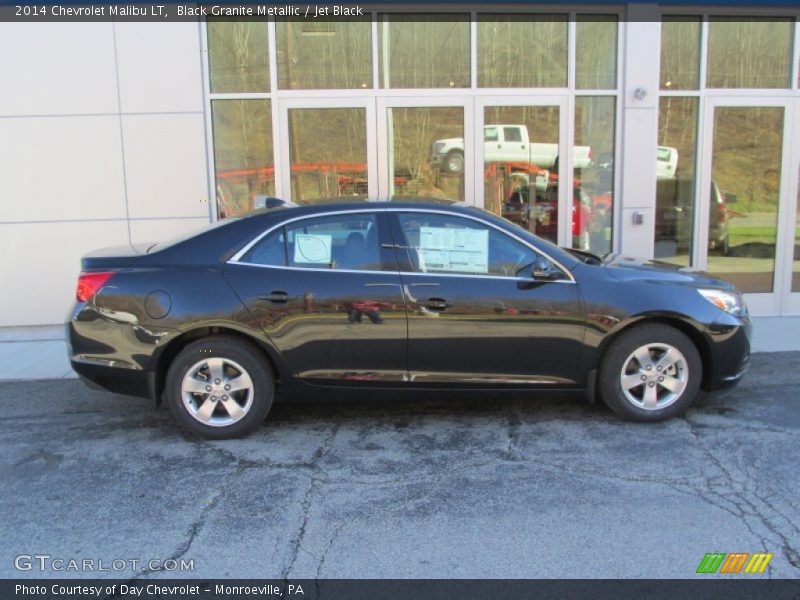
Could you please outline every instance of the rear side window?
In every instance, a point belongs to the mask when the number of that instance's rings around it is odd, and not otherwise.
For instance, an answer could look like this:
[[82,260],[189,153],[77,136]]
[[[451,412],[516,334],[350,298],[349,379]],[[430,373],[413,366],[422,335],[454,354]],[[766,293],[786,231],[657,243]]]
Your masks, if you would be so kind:
[[269,234],[261,240],[243,256],[242,262],[261,265],[276,266],[286,266],[286,248],[284,227],[280,227]]
[[513,128],[506,127],[504,130],[504,137],[506,142],[521,142],[522,138],[521,131],[517,128]]
[[274,266],[289,266],[299,268],[313,268],[382,271],[376,215],[359,213],[350,215],[337,215],[305,219],[291,223],[272,232],[259,242],[243,257],[242,261],[247,263]]

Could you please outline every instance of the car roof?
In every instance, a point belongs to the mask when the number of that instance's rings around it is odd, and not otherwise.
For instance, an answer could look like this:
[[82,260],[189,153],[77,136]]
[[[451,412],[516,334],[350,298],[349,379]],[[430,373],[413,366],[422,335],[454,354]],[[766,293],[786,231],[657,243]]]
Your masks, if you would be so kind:
[[206,229],[193,236],[189,235],[174,245],[168,245],[159,249],[158,256],[151,254],[145,255],[154,261],[163,261],[174,257],[184,263],[207,264],[224,261],[267,228],[289,219],[345,211],[360,211],[393,209],[414,210],[433,210],[482,218],[504,229],[513,229],[515,233],[540,247],[546,247],[545,251],[566,266],[579,262],[562,250],[524,230],[518,230],[517,226],[481,208],[466,203],[432,198],[408,200],[397,198],[390,201],[324,201],[310,205],[298,205],[289,202],[270,208],[260,209]]

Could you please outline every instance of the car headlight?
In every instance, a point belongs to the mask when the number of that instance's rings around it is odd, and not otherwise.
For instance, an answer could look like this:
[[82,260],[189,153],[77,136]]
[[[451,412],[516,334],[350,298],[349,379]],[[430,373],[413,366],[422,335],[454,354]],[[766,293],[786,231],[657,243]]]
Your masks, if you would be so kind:
[[748,315],[748,310],[741,294],[736,292],[714,289],[698,289],[698,292],[707,300],[722,310],[736,317],[742,317]]

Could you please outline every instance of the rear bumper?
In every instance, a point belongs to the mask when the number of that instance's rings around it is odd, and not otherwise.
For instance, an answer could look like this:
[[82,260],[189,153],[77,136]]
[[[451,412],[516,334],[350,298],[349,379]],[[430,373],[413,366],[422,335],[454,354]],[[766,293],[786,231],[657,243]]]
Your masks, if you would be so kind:
[[155,399],[155,373],[115,367],[94,363],[72,360],[71,365],[82,381],[91,388],[104,390],[119,394]]
[[86,384],[93,388],[97,388],[120,394],[156,399],[156,378],[154,354],[159,347],[162,337],[137,325],[115,322],[84,305],[76,305],[65,325],[68,358],[73,369]]

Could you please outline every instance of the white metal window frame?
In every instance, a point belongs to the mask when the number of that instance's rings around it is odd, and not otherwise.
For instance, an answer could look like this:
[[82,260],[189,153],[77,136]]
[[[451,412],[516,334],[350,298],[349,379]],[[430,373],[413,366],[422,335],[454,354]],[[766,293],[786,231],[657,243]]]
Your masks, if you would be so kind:
[[[541,105],[540,99],[560,98],[561,111],[560,152],[574,145],[575,97],[613,97],[615,101],[614,164],[619,166],[622,153],[622,90],[625,40],[624,5],[575,5],[568,8],[543,5],[535,6],[499,5],[480,8],[420,7],[419,14],[470,14],[470,86],[466,88],[443,88],[387,89],[380,87],[378,14],[409,13],[408,5],[388,5],[370,11],[373,75],[371,88],[319,90],[282,90],[278,88],[276,21],[272,18],[267,20],[269,79],[270,91],[245,93],[211,92],[208,49],[208,31],[205,23],[200,23],[204,80],[204,93],[207,125],[206,134],[209,190],[215,193],[210,203],[210,220],[218,220],[211,103],[220,100],[269,100],[271,105],[276,196],[291,198],[288,140],[287,109],[292,108],[328,108],[367,107],[368,185],[370,198],[386,198],[388,194],[388,149],[386,145],[387,107],[464,106],[465,148],[475,148],[465,156],[465,197],[482,206],[484,181],[474,173],[483,173],[482,144],[476,106],[485,106],[500,95],[506,103],[519,101],[521,105]],[[554,14],[568,16],[568,67],[567,88],[486,88],[477,86],[477,18],[479,14]],[[587,15],[609,15],[617,18],[616,85],[613,89],[578,89],[575,85],[577,17]],[[620,168],[614,168],[615,207],[612,228],[613,250],[619,250],[619,230],[621,218],[620,187]],[[561,219],[559,243],[571,245],[570,224],[568,219]],[[560,209],[565,216],[572,214],[566,192],[560,191]],[[571,152],[567,152],[568,169],[564,189],[571,189],[573,175]]]
[[[698,102],[695,177],[695,217],[693,225],[691,265],[701,269],[708,268],[708,217],[710,198],[707,192],[711,185],[714,109],[728,107],[784,107],[783,149],[781,164],[781,176],[773,292],[744,294],[752,313],[757,316],[800,315],[800,293],[791,293],[798,191],[800,160],[800,140],[794,133],[800,125],[800,20],[796,11],[779,8],[759,7],[757,16],[794,18],[789,84],[787,88],[707,88],[707,75],[709,28],[709,18],[719,15],[719,9],[714,7],[670,7],[661,10],[661,17],[683,16],[700,18],[701,27],[698,82],[696,90],[659,90],[659,98],[676,97],[696,98]],[[724,16],[754,17],[752,7],[726,7]]]

